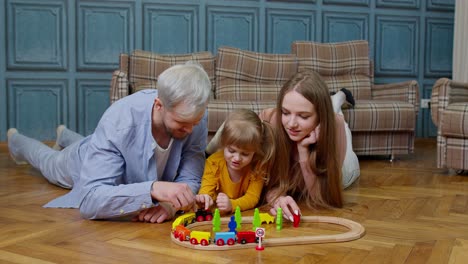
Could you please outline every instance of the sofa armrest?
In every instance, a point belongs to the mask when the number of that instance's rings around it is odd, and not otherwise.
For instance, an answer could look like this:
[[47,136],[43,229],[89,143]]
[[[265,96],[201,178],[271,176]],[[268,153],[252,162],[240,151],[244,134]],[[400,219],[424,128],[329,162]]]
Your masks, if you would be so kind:
[[440,127],[442,115],[442,112],[447,108],[449,104],[453,103],[462,102],[468,102],[468,83],[455,82],[447,78],[441,78],[437,80],[432,89],[431,100],[431,116],[434,123],[437,127]]
[[124,72],[128,73],[129,71],[129,55],[125,53],[121,53],[119,57],[119,69]]
[[130,91],[129,83],[127,73],[123,71],[119,70],[117,70],[113,72],[113,73],[111,81],[110,94],[110,102],[111,104],[120,99],[128,95],[129,95]]
[[376,100],[395,101],[400,101],[407,102],[414,105],[416,116],[419,111],[419,86],[416,80],[411,80],[409,81],[388,84],[374,85],[372,86],[371,91],[372,99]]
[[129,55],[125,53],[121,53],[119,56],[119,69],[114,71],[112,75],[110,91],[110,103],[113,103],[119,99],[124,97],[130,94],[130,90],[128,78],[129,66]]
[[468,83],[464,83],[455,81],[451,81],[450,84],[449,96],[449,100],[448,104],[457,103],[464,103],[468,102]]

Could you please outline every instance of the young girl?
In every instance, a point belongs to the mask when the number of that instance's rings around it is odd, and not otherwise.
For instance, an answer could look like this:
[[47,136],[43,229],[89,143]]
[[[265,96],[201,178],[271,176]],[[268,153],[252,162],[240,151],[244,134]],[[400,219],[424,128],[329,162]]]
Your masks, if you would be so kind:
[[296,201],[302,201],[312,208],[343,207],[341,171],[346,152],[346,142],[345,123],[342,115],[334,113],[327,85],[317,73],[309,71],[298,73],[292,77],[282,88],[278,96],[276,109],[269,109],[261,113],[261,119],[269,120],[274,124],[276,131],[276,160],[281,161],[274,163],[267,186],[266,200],[271,206],[270,212],[275,216],[277,208],[282,208],[283,215],[292,221],[292,215],[301,213]]
[[273,129],[270,124],[261,120],[255,112],[242,109],[231,113],[225,122],[220,135],[220,149],[208,158],[205,164],[205,169],[199,193],[196,197],[196,202],[207,210],[216,200],[216,206],[221,212],[228,213],[233,213],[238,205],[242,211],[254,208],[258,203],[262,190],[264,184],[264,180],[268,175],[271,164],[274,160],[275,150]]

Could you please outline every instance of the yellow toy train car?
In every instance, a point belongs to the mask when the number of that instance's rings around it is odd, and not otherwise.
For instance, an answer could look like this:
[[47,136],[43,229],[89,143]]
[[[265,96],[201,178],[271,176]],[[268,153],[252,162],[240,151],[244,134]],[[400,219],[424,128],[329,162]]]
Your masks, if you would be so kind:
[[189,224],[194,223],[196,218],[196,214],[193,212],[188,212],[190,213],[186,213],[176,218],[174,222],[172,224],[172,228],[173,230],[179,225],[187,226]]

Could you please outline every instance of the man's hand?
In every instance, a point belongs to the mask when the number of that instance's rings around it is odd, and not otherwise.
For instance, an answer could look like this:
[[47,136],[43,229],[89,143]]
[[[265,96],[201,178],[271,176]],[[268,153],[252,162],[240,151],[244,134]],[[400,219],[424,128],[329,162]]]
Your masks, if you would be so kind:
[[212,198],[207,194],[197,194],[195,198],[197,204],[203,206],[205,210],[208,210],[213,204],[214,203]]
[[191,209],[195,200],[195,197],[192,191],[188,185],[184,183],[177,183],[171,182],[156,181],[152,185],[151,195],[153,199],[159,202],[166,202],[172,205],[175,210],[182,210]]
[[138,215],[134,216],[131,221],[147,222],[152,223],[161,223],[170,218],[170,212],[160,205],[140,211]]
[[223,212],[232,212],[232,205],[229,197],[225,194],[221,192],[220,192],[217,197],[216,202],[218,209]]

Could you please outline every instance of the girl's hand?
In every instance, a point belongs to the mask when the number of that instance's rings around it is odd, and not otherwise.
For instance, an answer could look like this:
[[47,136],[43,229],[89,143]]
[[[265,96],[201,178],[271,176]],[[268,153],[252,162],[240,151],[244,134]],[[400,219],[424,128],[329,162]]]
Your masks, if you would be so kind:
[[207,210],[214,204],[213,200],[209,195],[205,194],[199,194],[195,196],[195,200],[198,205],[204,206],[204,209]]
[[229,197],[225,194],[221,192],[220,192],[217,197],[216,202],[217,206],[220,211],[227,212],[231,212],[232,210],[232,205]]
[[280,208],[282,209],[283,216],[285,219],[289,219],[292,222],[294,222],[293,213],[297,215],[298,214],[300,214],[300,210],[297,204],[291,196],[280,196],[274,203],[273,207],[270,210],[270,214],[275,215],[277,214],[277,209]]

